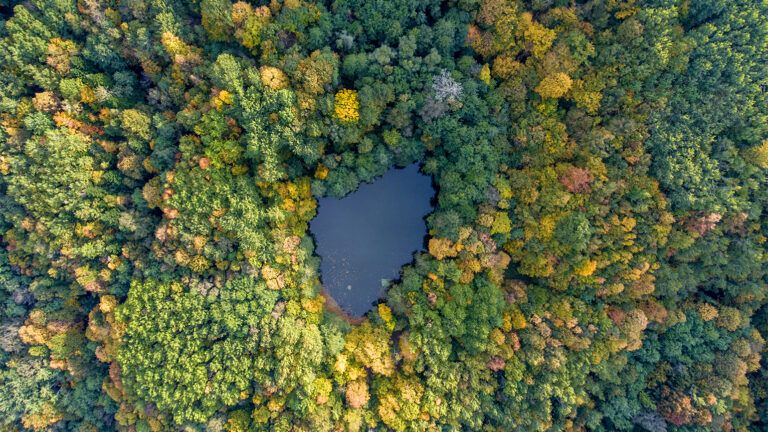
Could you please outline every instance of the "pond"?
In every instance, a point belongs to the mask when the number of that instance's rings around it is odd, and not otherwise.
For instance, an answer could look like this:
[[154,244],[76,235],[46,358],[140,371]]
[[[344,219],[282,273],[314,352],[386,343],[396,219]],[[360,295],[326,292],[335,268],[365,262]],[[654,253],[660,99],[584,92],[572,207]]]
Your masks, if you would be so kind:
[[318,215],[310,223],[310,229],[316,241],[316,250],[321,259],[321,281],[326,291],[344,311],[351,315],[358,316],[365,314],[384,293],[390,281],[399,279],[401,267],[412,261],[414,252],[422,250],[427,232],[424,217],[432,211],[431,201],[434,194],[430,177],[420,173],[416,164],[400,169],[392,169],[370,184],[363,184],[356,191],[341,199],[322,197],[319,201]]

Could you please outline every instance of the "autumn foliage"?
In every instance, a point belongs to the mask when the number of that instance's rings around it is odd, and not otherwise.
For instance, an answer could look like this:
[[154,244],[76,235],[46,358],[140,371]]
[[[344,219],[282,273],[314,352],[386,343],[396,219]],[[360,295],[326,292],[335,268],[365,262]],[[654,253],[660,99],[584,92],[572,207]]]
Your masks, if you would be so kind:
[[[370,0],[170,1],[29,0],[0,2],[0,430],[17,431],[578,431],[758,431],[768,425],[768,364],[763,357],[768,326],[768,103],[768,5],[763,1]],[[394,168],[413,164],[432,179],[436,192],[423,247],[386,284],[366,315],[351,318],[324,290],[314,238],[308,230],[322,197],[342,197]],[[379,245],[372,243],[366,253],[378,257]]]

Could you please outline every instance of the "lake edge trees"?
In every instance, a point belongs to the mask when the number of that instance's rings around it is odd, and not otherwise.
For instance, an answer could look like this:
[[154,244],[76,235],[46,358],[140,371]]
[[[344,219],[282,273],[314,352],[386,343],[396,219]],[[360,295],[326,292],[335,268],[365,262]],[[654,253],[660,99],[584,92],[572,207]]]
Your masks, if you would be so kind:
[[[712,0],[609,1],[513,0],[326,1],[134,0],[117,2],[31,0],[20,4],[0,3],[0,350],[0,426],[15,430],[274,430],[713,430],[757,431],[768,422],[763,354],[766,316],[766,103],[764,99],[768,8],[763,2]],[[307,230],[320,196],[343,196],[392,167],[419,162],[440,190],[428,221],[428,250],[403,269],[402,279],[361,323],[349,323],[328,312],[317,275],[318,259]]]

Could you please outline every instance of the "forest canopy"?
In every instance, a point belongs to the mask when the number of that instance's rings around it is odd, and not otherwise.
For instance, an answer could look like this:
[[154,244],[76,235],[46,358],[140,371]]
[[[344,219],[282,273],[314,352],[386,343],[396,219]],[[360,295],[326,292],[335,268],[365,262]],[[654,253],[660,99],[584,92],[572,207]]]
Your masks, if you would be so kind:
[[[762,358],[768,333],[768,79],[768,1],[757,0],[0,0],[0,429],[12,431],[574,431],[760,431],[768,428],[768,360]],[[321,197],[342,197],[392,168],[417,164],[436,186],[435,208],[427,218],[427,250],[418,254],[362,320],[350,320],[330,306],[319,279],[319,260],[308,227]]]

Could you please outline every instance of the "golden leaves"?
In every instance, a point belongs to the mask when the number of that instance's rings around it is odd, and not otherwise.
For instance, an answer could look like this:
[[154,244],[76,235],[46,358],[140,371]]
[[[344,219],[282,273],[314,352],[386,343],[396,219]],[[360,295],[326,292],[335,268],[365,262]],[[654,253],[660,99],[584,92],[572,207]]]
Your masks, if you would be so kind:
[[534,90],[543,98],[559,98],[566,94],[571,87],[573,83],[572,79],[567,74],[559,72],[547,76],[540,82]]
[[336,93],[334,101],[334,108],[335,116],[344,123],[351,123],[359,121],[359,106],[358,95],[355,90],[343,89]]

